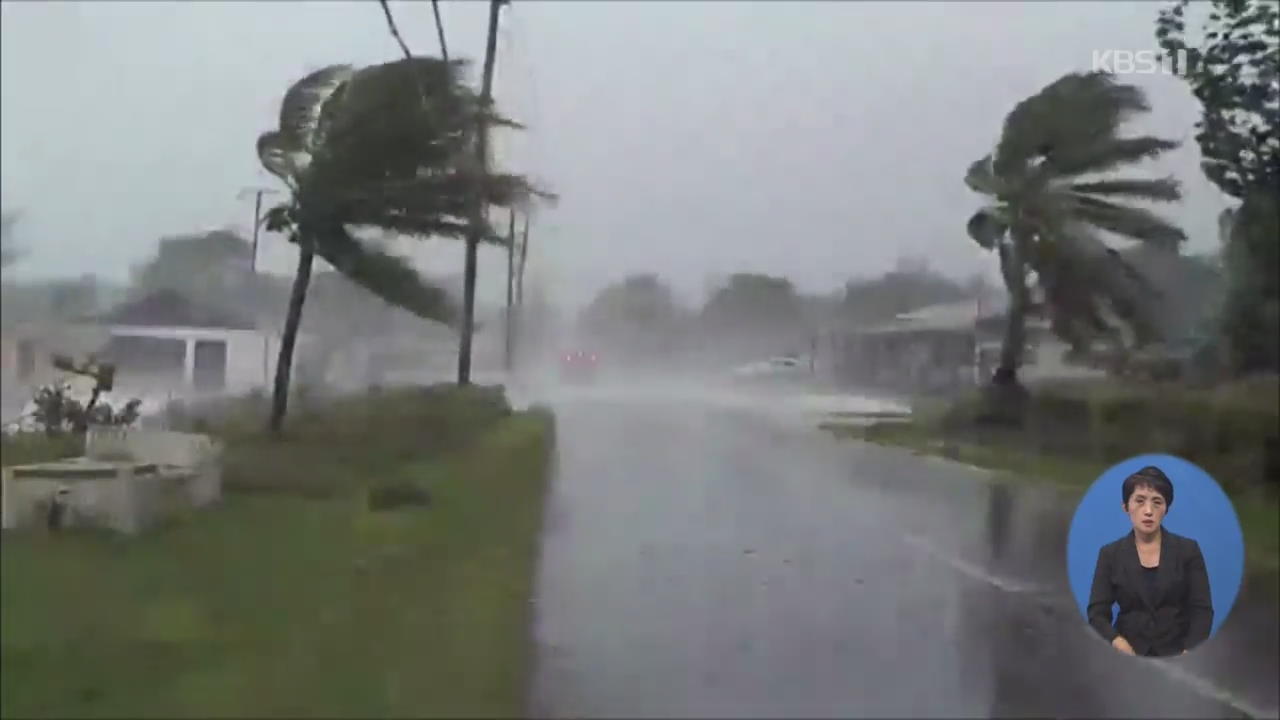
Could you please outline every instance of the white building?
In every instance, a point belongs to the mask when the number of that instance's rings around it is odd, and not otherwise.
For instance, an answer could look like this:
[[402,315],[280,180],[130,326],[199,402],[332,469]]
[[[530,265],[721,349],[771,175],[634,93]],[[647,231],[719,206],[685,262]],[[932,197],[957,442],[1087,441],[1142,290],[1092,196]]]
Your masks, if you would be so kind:
[[260,329],[255,322],[212,308],[200,306],[176,291],[161,290],[124,304],[93,320],[99,332],[106,335],[106,341],[97,351],[97,357],[117,365],[116,395],[155,396],[160,393],[183,397],[242,393],[270,386],[279,349],[279,333]]

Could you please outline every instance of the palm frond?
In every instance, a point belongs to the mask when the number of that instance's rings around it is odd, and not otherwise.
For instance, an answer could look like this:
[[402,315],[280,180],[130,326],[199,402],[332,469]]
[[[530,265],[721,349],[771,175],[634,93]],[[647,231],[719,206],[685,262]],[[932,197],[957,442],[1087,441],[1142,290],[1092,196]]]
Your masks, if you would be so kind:
[[[414,217],[450,216],[462,219],[469,218],[472,208],[474,180],[467,173],[449,172],[436,175],[427,175],[407,180],[395,180],[341,189],[323,198],[325,204],[335,208],[339,214],[350,213],[364,217],[384,211]],[[485,205],[508,208],[529,208],[535,199],[553,203],[558,196],[533,186],[522,176],[502,173],[485,176]],[[314,203],[320,199],[309,195],[310,201]]]
[[1057,177],[1072,176],[1090,172],[1105,172],[1120,166],[1155,158],[1179,146],[1179,142],[1154,137],[1145,136],[1133,138],[1105,138],[1089,144],[1060,147],[1051,160],[1043,169],[1044,174]]
[[1116,179],[1087,182],[1078,182],[1067,185],[1066,189],[1073,193],[1131,198],[1158,201],[1178,201],[1182,197],[1180,184],[1173,176],[1159,179]]
[[1101,72],[1067,74],[1018,104],[1008,115],[995,154],[993,167],[997,177],[1012,178],[1025,174],[1038,158],[1053,158],[1067,148],[1095,144],[1113,136],[1123,121],[1134,113],[1148,111],[1150,107],[1142,90],[1135,86],[1116,82],[1114,76]]
[[272,232],[282,232],[291,234],[295,224],[295,215],[293,205],[281,204],[271,208],[264,214],[261,222],[265,229]]
[[349,65],[332,65],[311,73],[294,83],[286,92],[281,104],[279,120],[279,131],[290,138],[295,145],[308,152],[315,151],[314,135],[325,102],[337,89],[350,80],[355,70]]
[[391,304],[400,307],[422,319],[454,325],[458,316],[457,308],[447,291],[428,282],[402,258],[367,247],[351,235],[341,225],[328,225],[321,228],[308,228],[315,240],[316,252],[346,277]]
[[967,223],[966,228],[970,237],[984,249],[993,249],[1009,230],[1009,224],[1006,218],[1001,215],[997,208],[984,208],[973,215]]
[[353,225],[365,225],[375,227],[402,235],[430,238],[434,237],[456,239],[462,239],[466,237],[471,224],[460,218],[448,218],[433,214],[421,215],[413,215],[372,205],[355,208],[344,214],[344,220]]
[[320,135],[325,141],[316,154],[312,181],[328,185],[370,185],[391,180],[411,180],[423,174],[437,174],[449,171],[467,157],[474,133],[473,100],[456,75],[461,63],[446,63],[434,58],[415,58],[364,68],[349,81],[336,99],[327,104],[321,119]]
[[292,186],[298,168],[294,158],[298,148],[292,144],[289,138],[278,131],[268,131],[260,135],[256,144],[256,148],[261,164],[271,173]]
[[1116,204],[1102,199],[1079,195],[1072,195],[1070,201],[1072,205],[1071,213],[1076,219],[1125,237],[1169,247],[1176,247],[1187,239],[1185,231],[1146,209]]
[[977,193],[992,196],[999,195],[1003,185],[994,173],[992,156],[989,154],[972,163],[968,168],[964,178],[966,185],[973,191]]
[[1130,263],[1086,227],[1077,223],[1058,227],[1046,236],[1046,245],[1056,249],[1050,256],[1039,258],[1044,266],[1036,268],[1056,332],[1075,347],[1097,338],[1120,339],[1126,329],[1141,343],[1154,339],[1157,331],[1156,310],[1162,300],[1161,293]]

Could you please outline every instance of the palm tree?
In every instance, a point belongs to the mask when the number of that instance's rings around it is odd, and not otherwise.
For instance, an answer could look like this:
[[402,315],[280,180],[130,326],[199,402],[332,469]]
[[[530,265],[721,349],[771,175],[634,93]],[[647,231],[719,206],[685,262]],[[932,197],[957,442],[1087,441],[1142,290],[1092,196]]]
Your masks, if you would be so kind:
[[[288,202],[271,209],[264,218],[268,229],[284,232],[300,251],[280,349],[269,428],[273,434],[280,434],[286,409],[292,358],[315,255],[319,255],[348,278],[386,300],[426,320],[453,323],[458,313],[445,291],[428,283],[402,259],[367,245],[352,234],[352,227],[371,227],[417,237],[464,237],[469,226],[468,207],[477,182],[468,155],[480,106],[477,98],[460,80],[465,61],[444,62],[434,58],[412,58],[357,70],[347,65],[330,66],[305,76],[287,91],[281,105],[279,127],[260,136],[256,147],[263,166],[285,182],[292,194]],[[522,205],[538,193],[520,176],[488,172],[484,186],[485,202],[500,207]],[[506,242],[486,226],[482,239],[493,244]],[[493,115],[491,123],[519,127],[512,121]]]
[[[1148,136],[1122,137],[1117,134],[1121,124],[1135,114],[1151,110],[1141,89],[1116,82],[1108,73],[1067,74],[1017,105],[1007,117],[995,151],[970,165],[964,181],[973,190],[995,201],[969,218],[967,232],[982,247],[997,252],[1009,300],[1007,322],[994,386],[1014,387],[1025,344],[1025,323],[1028,312],[1048,311],[1053,331],[1078,351],[1098,339],[1141,345],[1154,339],[1155,327],[1150,313],[1155,292],[1115,249],[1105,243],[1098,231],[1174,249],[1187,238],[1182,230],[1148,210],[1125,201],[1178,201],[1181,196],[1179,184],[1173,178],[1151,179],[1082,176],[1103,173],[1156,156],[1178,146],[1174,141]],[[1042,302],[1032,303],[1031,285],[1038,286]]]

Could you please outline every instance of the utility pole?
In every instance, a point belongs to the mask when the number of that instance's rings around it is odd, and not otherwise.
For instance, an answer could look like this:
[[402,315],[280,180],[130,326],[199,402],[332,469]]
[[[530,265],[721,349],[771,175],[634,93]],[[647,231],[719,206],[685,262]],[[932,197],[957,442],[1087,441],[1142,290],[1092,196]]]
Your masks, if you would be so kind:
[[[263,196],[278,193],[275,189],[258,187],[260,188],[245,188],[238,195],[238,199],[244,199],[251,192],[255,198],[254,216],[250,268],[250,278],[256,278],[256,263],[259,245],[259,236],[261,221],[261,208]],[[268,336],[263,334],[262,361],[263,387],[267,387],[269,379],[270,343]],[[249,290],[256,299],[259,292],[256,281]]]
[[253,194],[255,198],[254,217],[252,239],[252,252],[250,266],[250,273],[256,275],[256,260],[258,254],[262,199],[264,195],[276,194],[278,191],[268,188],[245,188],[238,194],[237,199],[245,199],[249,194]]
[[488,140],[488,118],[490,110],[498,24],[500,9],[506,0],[490,0],[488,29],[479,102],[480,110],[476,119],[475,160],[475,186],[473,190],[471,223],[467,233],[464,275],[464,304],[459,353],[457,381],[459,385],[469,385],[471,381],[471,361],[474,325],[475,291],[479,242],[485,223],[485,196],[487,188]]
[[509,213],[509,221],[507,237],[507,266],[506,289],[506,310],[504,326],[504,369],[509,375],[513,368],[513,310],[515,275],[515,212],[513,208]]
[[530,217],[527,211],[524,215],[524,219],[518,264],[516,290],[516,303],[518,307],[523,307],[523,292],[526,262],[528,255],[529,231]]
[[[512,318],[514,322],[514,328],[512,332],[514,350],[512,355],[518,355],[523,342],[521,338],[523,323],[523,300],[524,274],[527,258],[529,231],[529,211],[525,210],[524,219],[515,279],[515,306]],[[512,362],[519,362],[517,358]]]

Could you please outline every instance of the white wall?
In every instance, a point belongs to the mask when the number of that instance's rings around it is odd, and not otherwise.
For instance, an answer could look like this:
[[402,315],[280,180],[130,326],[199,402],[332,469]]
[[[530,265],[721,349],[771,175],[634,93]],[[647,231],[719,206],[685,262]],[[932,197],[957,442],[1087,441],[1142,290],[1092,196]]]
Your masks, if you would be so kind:
[[269,388],[273,379],[280,345],[278,336],[257,331],[231,331],[227,338],[227,392],[240,394],[256,388]]
[[268,388],[272,382],[280,343],[278,335],[255,330],[234,330],[211,328],[128,326],[112,326],[109,331],[113,337],[142,337],[178,339],[186,342],[186,367],[184,391],[194,390],[192,383],[195,343],[200,340],[222,341],[227,344],[226,385],[224,391],[229,394],[242,394],[257,388]]

